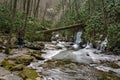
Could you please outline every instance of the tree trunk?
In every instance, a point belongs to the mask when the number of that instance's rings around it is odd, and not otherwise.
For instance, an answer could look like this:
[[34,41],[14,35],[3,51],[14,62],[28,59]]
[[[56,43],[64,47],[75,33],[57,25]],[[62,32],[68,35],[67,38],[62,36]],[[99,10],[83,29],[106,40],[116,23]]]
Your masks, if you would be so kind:
[[38,0],[36,8],[34,13],[34,17],[37,18],[39,13],[39,10],[40,0]]
[[107,33],[107,18],[105,9],[105,5],[104,0],[100,0],[102,1],[102,6],[103,18],[105,30],[105,33]]
[[42,22],[44,23],[46,12],[48,4],[46,1],[46,3],[43,15]]
[[27,9],[24,11],[26,12],[25,15],[25,19],[24,30],[24,34],[23,32],[24,36],[25,37],[26,30],[28,17],[29,13],[30,5],[30,1],[32,0],[28,0],[27,3]]
[[24,14],[26,9],[26,4],[27,0],[23,0],[23,8]]
[[31,0],[30,9],[30,13],[29,13],[32,18],[33,14],[32,15],[33,8],[33,0]]
[[11,28],[10,29],[8,37],[7,47],[5,51],[6,54],[9,54],[9,50],[11,46],[12,48],[11,43],[12,32],[12,28],[11,27],[13,27],[13,24],[16,13],[17,4],[17,0],[14,0],[13,8],[12,11],[12,15],[11,22],[9,27]]

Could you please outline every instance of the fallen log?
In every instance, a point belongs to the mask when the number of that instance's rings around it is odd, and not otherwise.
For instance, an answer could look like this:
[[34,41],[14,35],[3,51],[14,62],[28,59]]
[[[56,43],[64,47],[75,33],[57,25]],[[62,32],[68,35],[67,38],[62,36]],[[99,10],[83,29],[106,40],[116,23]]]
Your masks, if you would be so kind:
[[82,23],[78,23],[80,24],[76,24],[64,27],[57,28],[48,30],[41,31],[37,31],[37,33],[46,33],[58,31],[63,30],[76,28],[81,29],[83,29],[86,25]]

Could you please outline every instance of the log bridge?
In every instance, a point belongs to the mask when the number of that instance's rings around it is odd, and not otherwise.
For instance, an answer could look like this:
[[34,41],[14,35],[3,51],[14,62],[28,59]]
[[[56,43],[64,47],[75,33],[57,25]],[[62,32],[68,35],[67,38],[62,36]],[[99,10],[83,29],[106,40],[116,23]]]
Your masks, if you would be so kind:
[[71,25],[70,26],[62,27],[51,29],[46,30],[37,32],[38,33],[48,33],[58,31],[63,30],[70,29],[83,30],[86,25],[81,23],[77,24]]

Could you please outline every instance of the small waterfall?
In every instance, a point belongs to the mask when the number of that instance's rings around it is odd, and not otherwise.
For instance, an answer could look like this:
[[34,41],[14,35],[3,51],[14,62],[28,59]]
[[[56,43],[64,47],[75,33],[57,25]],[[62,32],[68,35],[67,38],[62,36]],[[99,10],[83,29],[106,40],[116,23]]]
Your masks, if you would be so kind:
[[79,50],[80,48],[80,43],[82,42],[81,35],[82,37],[82,32],[77,32],[75,43],[72,47],[73,50]]
[[75,43],[78,44],[81,42],[82,42],[81,35],[82,37],[82,32],[77,32],[76,39]]

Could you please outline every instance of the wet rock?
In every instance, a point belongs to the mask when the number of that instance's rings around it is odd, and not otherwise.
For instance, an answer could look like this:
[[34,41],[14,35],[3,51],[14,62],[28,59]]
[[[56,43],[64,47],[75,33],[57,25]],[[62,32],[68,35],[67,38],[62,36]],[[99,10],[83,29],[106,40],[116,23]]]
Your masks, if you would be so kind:
[[5,75],[4,78],[6,80],[24,80],[18,76],[17,76],[13,74],[8,74],[10,75]]
[[19,77],[20,75],[24,80],[28,79],[26,80],[34,80],[38,77],[39,77],[38,73],[36,72],[35,71],[35,70],[27,68],[24,69],[24,70],[19,73]]
[[28,55],[24,55],[22,56],[18,56],[10,59],[10,58],[3,61],[2,60],[1,66],[2,66],[6,69],[12,71],[18,71],[23,70],[23,68],[27,65],[28,65],[33,61],[33,57],[32,57]]
[[113,51],[114,54],[116,55],[120,55],[120,49],[118,48],[114,48]]
[[6,80],[2,77],[0,77],[0,80]]
[[5,52],[4,53],[6,54],[10,54],[10,49],[9,48],[5,48]]
[[0,45],[0,50],[7,48],[6,47],[2,45]]
[[0,63],[7,57],[6,54],[0,53]]
[[2,77],[6,75],[10,74],[10,72],[1,67],[0,68],[0,77]]
[[78,68],[76,64],[75,63],[71,63],[67,65],[64,66],[70,69],[74,70]]
[[74,44],[72,47],[72,49],[76,51],[80,49],[80,46],[78,44]]
[[41,78],[39,77],[37,77],[36,80],[41,80]]
[[85,49],[80,49],[82,50],[74,51],[71,50],[67,51],[63,51],[56,55],[52,57],[53,59],[58,60],[56,59],[65,60],[70,60],[75,62],[88,63],[86,64],[93,63],[93,58],[92,60],[91,56],[87,56],[87,54],[90,54],[86,51],[83,50]]
[[40,50],[44,48],[44,43],[40,42],[42,43],[38,42],[32,42],[34,43],[30,42],[26,42],[25,45],[25,47],[36,50]]
[[39,60],[44,60],[44,59],[41,55],[41,53],[37,52],[35,52],[35,51],[31,53],[31,57],[32,56]]
[[116,68],[114,69],[120,68],[120,66],[117,64],[113,62],[105,62],[104,65],[107,66],[111,67],[112,68]]
[[4,60],[1,64],[1,66],[8,70],[12,70],[13,67],[16,66],[15,61],[9,60]]
[[58,46],[54,47],[57,49],[62,49],[62,47]]
[[24,55],[22,56],[16,57],[15,60],[17,64],[21,64],[28,65],[34,60],[34,58],[28,55]]
[[19,65],[13,66],[14,67],[10,70],[15,71],[21,71],[26,67],[22,64],[17,64]]

